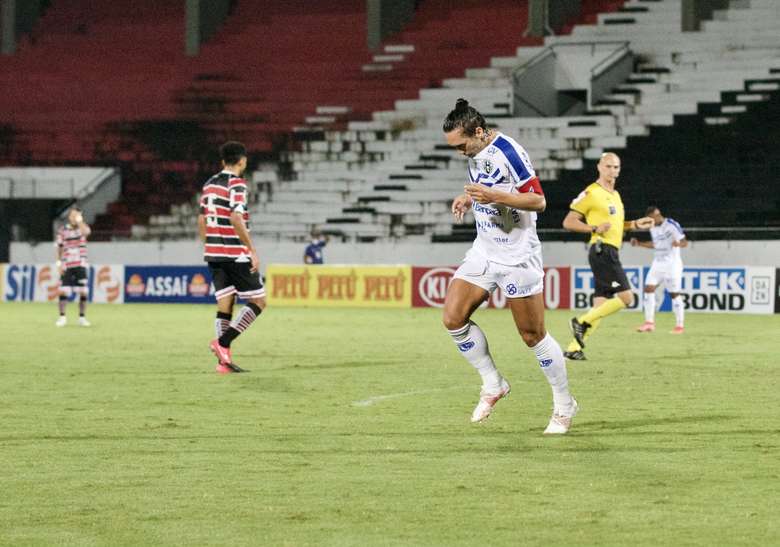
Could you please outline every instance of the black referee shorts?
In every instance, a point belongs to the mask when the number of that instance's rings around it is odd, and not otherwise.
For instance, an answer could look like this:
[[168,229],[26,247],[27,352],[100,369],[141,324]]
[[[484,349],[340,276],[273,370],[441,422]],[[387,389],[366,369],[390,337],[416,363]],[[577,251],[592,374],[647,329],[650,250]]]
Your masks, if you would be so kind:
[[249,299],[265,296],[265,290],[258,272],[251,273],[251,262],[222,261],[208,262],[215,290],[215,295],[217,300],[236,294],[243,299]]
[[616,247],[603,243],[599,244],[594,244],[590,246],[588,257],[589,262],[594,278],[594,283],[595,287],[594,294],[595,297],[601,297],[610,298],[616,294],[631,288],[626,275],[619,258],[619,253]]

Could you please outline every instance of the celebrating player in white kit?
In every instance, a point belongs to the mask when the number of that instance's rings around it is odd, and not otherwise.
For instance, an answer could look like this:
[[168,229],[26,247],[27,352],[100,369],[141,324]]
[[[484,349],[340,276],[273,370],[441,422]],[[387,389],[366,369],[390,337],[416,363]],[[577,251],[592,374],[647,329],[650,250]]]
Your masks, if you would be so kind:
[[681,293],[683,266],[680,249],[687,246],[688,242],[680,224],[670,218],[664,218],[657,206],[649,206],[645,215],[653,218],[655,225],[650,231],[652,242],[642,242],[633,237],[630,245],[654,249],[654,259],[645,282],[643,303],[645,318],[644,324],[637,328],[637,332],[651,332],[655,330],[655,318],[656,304],[655,291],[659,285],[663,284],[670,294],[672,301],[672,306],[676,321],[676,327],[670,332],[681,335],[684,331],[684,306]]
[[500,287],[506,296],[517,328],[525,344],[533,350],[543,372],[552,388],[554,409],[544,434],[562,434],[567,432],[578,409],[577,403],[569,391],[565,360],[560,346],[544,327],[543,279],[541,245],[536,232],[536,213],[544,211],[546,204],[539,180],[536,176],[526,151],[514,140],[496,131],[488,130],[484,117],[464,99],[459,99],[445,120],[443,127],[448,144],[468,158],[468,172],[470,183],[465,185],[465,193],[453,200],[452,211],[458,221],[462,220],[468,208],[472,209],[476,222],[477,236],[472,247],[456,272],[446,295],[443,322],[462,355],[475,367],[483,379],[480,399],[471,417],[471,422],[480,422],[489,417],[496,403],[510,393],[510,384],[498,371],[490,353],[484,332],[469,318],[495,288]]

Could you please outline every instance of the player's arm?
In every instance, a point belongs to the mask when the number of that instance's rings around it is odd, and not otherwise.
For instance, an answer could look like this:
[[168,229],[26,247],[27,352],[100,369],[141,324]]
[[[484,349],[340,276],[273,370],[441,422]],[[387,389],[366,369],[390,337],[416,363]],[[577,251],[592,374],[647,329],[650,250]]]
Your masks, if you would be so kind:
[[245,183],[240,178],[238,182],[231,181],[229,188],[231,214],[230,221],[237,235],[244,246],[246,246],[250,253],[251,263],[251,272],[257,272],[259,265],[259,260],[250,235],[244,220],[244,214],[246,210],[247,199]]
[[486,203],[492,202],[505,205],[515,209],[534,212],[543,212],[546,208],[546,200],[543,194],[529,193],[523,193],[517,194],[499,191],[494,191],[496,195],[493,199]]
[[64,267],[62,262],[64,241],[61,233],[58,230],[56,237],[55,243],[56,255],[56,266],[60,274],[62,274],[64,270]]
[[467,184],[464,188],[466,195],[473,200],[483,204],[492,203],[500,204],[520,210],[534,212],[543,212],[546,207],[546,200],[542,191],[538,178],[533,177],[516,186],[514,192],[507,192],[499,190],[480,184]]
[[233,211],[230,217],[230,221],[243,245],[245,245],[249,250],[252,263],[252,273],[258,270],[259,260],[250,235],[243,218],[243,211]]
[[76,222],[79,229],[81,233],[85,238],[89,237],[91,233],[91,229],[88,224],[84,221],[82,213],[79,212],[76,217]]
[[462,222],[466,212],[471,208],[472,204],[472,198],[465,194],[461,194],[454,199],[451,208],[451,210],[457,222]]
[[673,242],[672,245],[674,247],[684,248],[688,246],[688,242],[687,238],[683,237],[682,239]]
[[566,230],[577,233],[592,233],[603,234],[611,228],[611,225],[608,221],[599,225],[591,225],[585,222],[585,216],[578,211],[570,210],[564,219],[563,226]]
[[647,230],[654,226],[654,220],[650,217],[641,217],[641,218],[624,222],[624,231]]
[[201,241],[206,241],[206,216],[202,213],[198,215],[197,220],[198,230],[199,236]]
[[310,264],[312,263],[312,259],[311,256],[304,252],[303,261],[306,264]]
[[208,223],[206,215],[208,211],[207,204],[207,197],[205,194],[200,197],[199,202],[199,213],[197,219],[198,233],[201,241],[205,242],[207,235],[207,227]]
[[654,249],[654,245],[652,241],[641,241],[636,238],[631,238],[630,241],[631,246],[636,246],[645,248]]

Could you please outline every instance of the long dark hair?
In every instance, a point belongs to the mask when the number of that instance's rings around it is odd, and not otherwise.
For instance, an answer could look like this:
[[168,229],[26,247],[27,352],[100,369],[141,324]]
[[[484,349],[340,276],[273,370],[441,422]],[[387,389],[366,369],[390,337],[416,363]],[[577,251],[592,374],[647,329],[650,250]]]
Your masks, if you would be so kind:
[[469,136],[474,136],[478,127],[481,127],[485,132],[487,129],[485,118],[473,107],[469,105],[468,101],[460,97],[456,102],[455,108],[446,116],[443,126],[443,130],[446,134],[457,128],[462,128],[464,135]]

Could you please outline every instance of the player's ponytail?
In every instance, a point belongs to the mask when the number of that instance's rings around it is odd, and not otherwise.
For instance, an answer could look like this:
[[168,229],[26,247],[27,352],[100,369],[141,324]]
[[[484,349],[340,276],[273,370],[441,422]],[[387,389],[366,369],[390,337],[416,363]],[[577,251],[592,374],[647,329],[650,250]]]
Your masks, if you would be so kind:
[[461,128],[465,136],[474,136],[478,127],[486,131],[487,129],[485,118],[473,107],[469,105],[468,101],[460,97],[456,102],[455,107],[446,117],[443,125],[443,129],[446,134],[457,128]]

